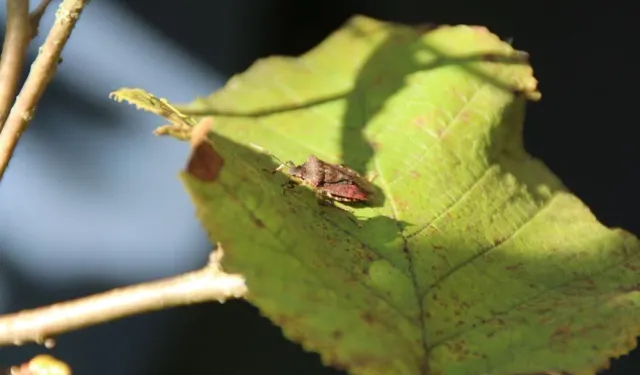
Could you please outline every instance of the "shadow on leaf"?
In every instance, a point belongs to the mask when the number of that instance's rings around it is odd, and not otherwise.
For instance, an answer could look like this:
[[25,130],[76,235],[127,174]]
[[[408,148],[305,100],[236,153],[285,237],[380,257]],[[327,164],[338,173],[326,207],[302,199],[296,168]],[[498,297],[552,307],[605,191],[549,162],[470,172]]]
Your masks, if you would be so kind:
[[[342,137],[343,161],[360,173],[364,172],[375,151],[375,144],[371,144],[364,136],[364,129],[384,107],[388,100],[405,86],[405,81],[408,76],[419,71],[431,70],[452,65],[457,65],[495,86],[510,92],[517,92],[519,89],[476,68],[470,64],[488,61],[505,64],[528,64],[528,54],[517,51],[511,54],[489,51],[485,53],[471,54],[464,56],[450,56],[438,48],[423,41],[425,34],[438,28],[434,26],[415,27],[399,24],[389,24],[387,37],[373,52],[359,71],[355,79],[354,88],[345,96],[348,103],[346,112],[343,118]],[[352,22],[345,27],[348,31],[363,38],[370,37],[366,32],[358,28],[358,23]],[[426,62],[420,60],[419,55],[427,53],[431,55]],[[394,123],[387,126],[396,126]]]
[[[376,217],[362,219],[357,216],[355,209],[367,207],[382,207],[384,203],[384,196],[381,189],[375,185],[374,199],[370,202],[339,202],[332,205],[320,202],[312,189],[304,186],[285,187],[290,180],[289,175],[281,171],[273,173],[279,165],[279,161],[275,160],[271,155],[259,152],[214,133],[207,133],[212,124],[211,118],[205,118],[194,127],[191,140],[192,151],[187,163],[185,170],[191,177],[203,183],[215,184],[228,159],[235,161],[229,166],[231,173],[240,172],[252,169],[261,173],[253,174],[253,178],[258,179],[271,186],[262,189],[272,191],[280,189],[282,194],[278,198],[288,202],[295,200],[306,207],[316,211],[318,215],[330,222],[334,220],[344,223],[345,218],[349,219],[360,228],[364,222],[371,223],[384,221],[383,226],[389,225],[389,221],[398,222],[393,228],[404,228],[408,226],[407,222],[399,221],[380,215]],[[255,218],[254,222],[259,228],[264,225],[263,221]],[[395,231],[389,235],[390,239],[399,236],[399,232]],[[253,183],[250,178],[242,178],[243,183]],[[228,192],[233,195],[233,189],[229,188]],[[254,161],[251,165],[246,164],[247,161]],[[215,141],[207,140],[207,136]]]

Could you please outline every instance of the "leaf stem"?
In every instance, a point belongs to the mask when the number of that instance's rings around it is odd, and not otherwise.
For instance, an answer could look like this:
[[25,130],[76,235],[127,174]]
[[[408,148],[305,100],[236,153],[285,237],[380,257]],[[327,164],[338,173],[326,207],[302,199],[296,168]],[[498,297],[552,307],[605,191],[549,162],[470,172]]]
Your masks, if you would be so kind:
[[[60,59],[61,53],[84,7],[88,0],[63,0],[56,13],[56,19],[32,66],[29,74],[7,117],[4,127],[0,133],[0,180],[1,180],[21,135],[31,120],[37,104],[55,73]],[[28,15],[20,22],[24,23],[22,32],[27,34],[23,38],[25,44],[29,40],[25,38],[32,36],[31,26]],[[16,3],[20,0],[11,0]]]
[[19,345],[27,342],[48,343],[52,336],[120,318],[172,307],[216,300],[222,302],[229,298],[240,298],[248,292],[242,275],[223,273],[220,263],[223,253],[220,245],[217,250],[212,253],[209,263],[202,269],[169,278],[116,289],[91,296],[38,308],[0,316],[0,346],[11,345]]

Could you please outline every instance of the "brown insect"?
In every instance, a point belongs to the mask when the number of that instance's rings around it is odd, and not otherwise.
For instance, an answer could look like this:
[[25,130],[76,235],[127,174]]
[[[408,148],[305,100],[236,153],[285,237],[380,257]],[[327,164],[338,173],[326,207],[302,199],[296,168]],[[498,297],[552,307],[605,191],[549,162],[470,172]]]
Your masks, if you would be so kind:
[[331,164],[323,161],[311,154],[302,165],[296,165],[290,161],[283,163],[275,169],[272,173],[282,170],[285,167],[289,167],[288,172],[290,176],[296,178],[303,184],[310,186],[317,194],[321,202],[328,203],[332,203],[332,201],[349,202],[367,202],[371,200],[374,192],[371,182],[352,169],[344,165],[338,164]]

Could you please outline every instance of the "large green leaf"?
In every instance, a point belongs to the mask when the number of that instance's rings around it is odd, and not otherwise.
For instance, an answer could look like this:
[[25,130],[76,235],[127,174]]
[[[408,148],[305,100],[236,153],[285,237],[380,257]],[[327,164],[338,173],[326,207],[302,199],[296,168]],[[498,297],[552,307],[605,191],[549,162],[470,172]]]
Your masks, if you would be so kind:
[[[321,354],[325,363],[349,370],[352,374],[385,375],[445,374],[456,375],[535,373],[559,371],[591,375],[611,358],[631,349],[640,330],[640,242],[625,231],[603,227],[582,202],[566,190],[560,181],[539,161],[526,154],[521,140],[525,98],[537,99],[536,81],[523,55],[482,27],[416,28],[355,17],[316,48],[299,58],[273,57],[259,61],[246,72],[231,79],[223,89],[184,108],[188,113],[215,118],[207,139],[225,162],[215,181],[203,181],[186,173],[181,174],[209,236],[225,245],[225,269],[246,275],[250,293],[247,298],[284,329],[286,336]],[[277,167],[277,160],[249,145],[256,144],[281,159],[302,163],[310,153],[332,163],[343,162],[365,175],[376,175],[379,201],[347,211],[318,205],[308,187],[283,193],[281,185],[287,177],[263,171]],[[134,91],[124,91],[119,96],[132,99]],[[194,122],[180,120],[187,129]]]

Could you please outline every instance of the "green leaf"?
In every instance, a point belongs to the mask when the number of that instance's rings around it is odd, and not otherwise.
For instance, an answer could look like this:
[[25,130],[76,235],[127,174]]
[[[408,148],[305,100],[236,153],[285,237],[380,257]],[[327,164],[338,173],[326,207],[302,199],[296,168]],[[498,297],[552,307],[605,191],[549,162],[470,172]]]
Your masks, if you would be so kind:
[[[360,375],[397,375],[434,374],[461,375],[560,372],[593,374],[611,358],[630,351],[640,330],[640,243],[631,233],[602,226],[583,203],[565,189],[559,179],[523,149],[522,130],[526,98],[540,98],[527,58],[484,28],[467,26],[416,28],[356,16],[316,48],[299,58],[273,57],[259,61],[246,72],[231,79],[223,89],[182,109],[185,113],[214,117],[208,139],[224,162],[214,181],[202,181],[185,172],[181,176],[210,237],[224,245],[226,271],[245,274],[250,292],[248,299],[283,329],[287,337],[320,354],[324,362]],[[330,163],[341,162],[374,179],[381,200],[374,205],[351,207],[348,211],[318,205],[310,188],[300,187],[282,193],[286,175],[267,173],[280,163],[271,156],[250,146],[254,143],[281,159],[301,164],[311,153]]]

